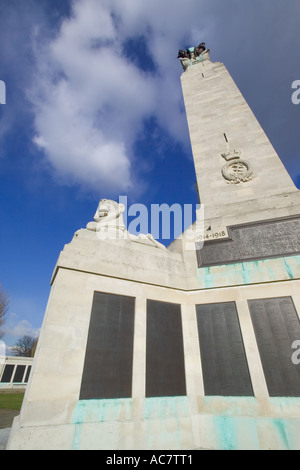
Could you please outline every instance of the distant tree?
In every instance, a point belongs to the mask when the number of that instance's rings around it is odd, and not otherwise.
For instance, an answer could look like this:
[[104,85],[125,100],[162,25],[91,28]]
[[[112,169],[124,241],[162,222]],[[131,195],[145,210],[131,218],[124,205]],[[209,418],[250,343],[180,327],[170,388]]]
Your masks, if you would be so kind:
[[12,348],[12,352],[17,356],[28,357],[33,357],[34,355],[35,350],[37,341],[37,339],[29,336],[24,335],[26,336],[21,337]]
[[31,351],[31,356],[29,357],[34,357],[36,350],[38,342],[38,338],[35,338],[34,341]]
[[4,323],[6,314],[8,309],[9,299],[8,295],[7,294],[2,288],[1,283],[0,286],[0,339],[3,337],[4,333],[1,329]]

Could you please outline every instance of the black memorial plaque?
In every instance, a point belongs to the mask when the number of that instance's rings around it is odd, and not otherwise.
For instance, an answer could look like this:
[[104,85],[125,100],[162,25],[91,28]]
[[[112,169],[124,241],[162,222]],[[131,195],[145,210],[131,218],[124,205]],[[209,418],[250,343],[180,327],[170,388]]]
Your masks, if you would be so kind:
[[185,372],[183,342],[181,315],[181,308],[179,304],[149,300],[147,302],[147,330],[146,353],[146,397],[181,396],[186,394]]
[[253,396],[253,391],[241,332],[235,302],[222,302],[224,303],[204,304],[196,306],[198,328],[205,395],[236,396]]
[[250,300],[248,302],[259,351],[261,360],[268,389],[270,396],[300,396],[300,365],[293,364],[292,357],[293,350],[291,346],[294,340],[300,340],[300,323],[291,297]]
[[201,249],[197,250],[198,266],[208,266],[232,263],[253,260],[300,254],[300,217],[295,217],[276,220],[266,221],[229,227],[228,231],[230,239],[216,240],[206,241]]
[[82,379],[80,395],[80,399],[126,398],[131,397],[132,389],[133,337],[134,339],[134,319],[135,299],[132,297],[96,292],[95,291],[92,309]]

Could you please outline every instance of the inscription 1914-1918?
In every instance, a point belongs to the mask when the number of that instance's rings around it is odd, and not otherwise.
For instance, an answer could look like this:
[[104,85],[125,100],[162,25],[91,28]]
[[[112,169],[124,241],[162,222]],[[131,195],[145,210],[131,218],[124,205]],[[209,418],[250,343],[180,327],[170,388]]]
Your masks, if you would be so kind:
[[230,239],[218,240],[209,240],[205,242],[203,248],[197,251],[198,261],[199,266],[207,266],[231,263],[242,261],[262,259],[274,257],[293,255],[300,253],[300,241],[299,237],[300,229],[300,216],[296,217],[268,221],[261,221],[254,223],[229,227],[228,231]]

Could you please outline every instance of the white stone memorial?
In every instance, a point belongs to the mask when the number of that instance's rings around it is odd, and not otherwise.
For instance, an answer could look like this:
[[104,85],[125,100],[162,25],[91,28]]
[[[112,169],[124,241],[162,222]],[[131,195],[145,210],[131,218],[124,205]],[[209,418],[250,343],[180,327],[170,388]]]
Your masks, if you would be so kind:
[[224,65],[210,60],[209,51],[202,42],[198,47],[178,53],[184,69],[181,79],[201,203],[205,209],[204,233],[192,240],[183,236],[165,248],[150,235],[134,236],[128,232],[122,217],[123,207],[116,201],[101,200],[93,220],[77,232],[60,254],[51,281],[51,290],[31,375],[20,414],[14,421],[7,449],[185,450],[189,449],[300,449],[300,365],[292,363],[293,341],[300,339],[299,313],[300,303],[299,277],[300,273],[300,196],[279,158]]

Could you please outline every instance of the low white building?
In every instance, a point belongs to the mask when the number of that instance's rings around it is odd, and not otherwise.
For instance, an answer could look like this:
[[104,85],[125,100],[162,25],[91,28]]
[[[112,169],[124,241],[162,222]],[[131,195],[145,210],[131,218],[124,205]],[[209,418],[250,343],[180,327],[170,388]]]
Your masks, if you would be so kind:
[[33,358],[29,357],[7,356],[2,355],[0,358],[0,389],[15,388],[25,388],[29,379],[30,374],[33,361]]

